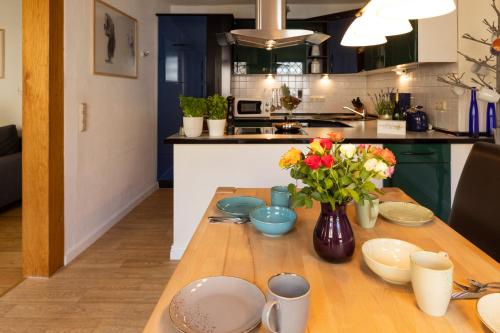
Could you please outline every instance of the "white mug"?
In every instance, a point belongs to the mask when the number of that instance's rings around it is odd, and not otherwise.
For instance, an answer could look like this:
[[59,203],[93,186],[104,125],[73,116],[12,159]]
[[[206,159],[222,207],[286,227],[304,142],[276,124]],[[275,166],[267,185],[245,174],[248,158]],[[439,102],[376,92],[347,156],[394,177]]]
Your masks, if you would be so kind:
[[357,220],[359,224],[362,228],[369,229],[374,228],[379,214],[379,198],[373,198],[371,203],[369,200],[365,200],[361,203],[356,203],[355,205],[357,216]]
[[453,278],[453,264],[446,253],[442,252],[436,253],[424,251],[417,251],[410,254],[411,266],[411,279],[413,290],[415,294],[417,303],[419,307],[423,312],[432,316],[443,316],[446,312],[451,298]]
[[262,318],[262,324],[270,331],[274,333],[302,333],[306,330],[309,312],[310,296],[310,286],[306,279],[298,275],[289,273],[281,273],[270,278],[268,282],[268,287],[267,302],[263,309]]

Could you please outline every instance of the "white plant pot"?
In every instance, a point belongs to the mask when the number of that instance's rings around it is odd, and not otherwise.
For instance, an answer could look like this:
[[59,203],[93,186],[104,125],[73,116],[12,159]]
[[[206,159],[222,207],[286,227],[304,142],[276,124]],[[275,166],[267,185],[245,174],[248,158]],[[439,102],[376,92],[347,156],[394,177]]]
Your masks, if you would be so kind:
[[184,117],[183,120],[184,132],[187,138],[188,137],[197,137],[201,136],[203,129],[203,122],[204,118],[202,117]]
[[208,122],[209,134],[209,136],[214,137],[219,137],[224,136],[225,129],[226,123],[226,119],[218,120],[209,119],[207,122]]

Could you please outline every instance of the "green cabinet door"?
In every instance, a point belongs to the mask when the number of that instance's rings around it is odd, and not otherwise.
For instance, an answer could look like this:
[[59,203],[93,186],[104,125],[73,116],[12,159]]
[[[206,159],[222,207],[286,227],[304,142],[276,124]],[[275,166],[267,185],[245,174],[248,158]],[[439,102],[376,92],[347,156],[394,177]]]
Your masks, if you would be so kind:
[[418,62],[418,26],[417,21],[410,21],[413,27],[413,31],[409,33],[401,35],[387,37],[387,44],[365,47],[364,50],[364,70],[371,70],[416,62]]
[[405,144],[383,145],[392,150],[395,154],[398,161],[395,172],[392,178],[384,182],[384,186],[389,187],[399,187],[414,199],[420,204],[430,209],[441,219],[446,222],[448,221],[451,205],[451,181],[450,158],[450,144],[413,144],[409,145]]

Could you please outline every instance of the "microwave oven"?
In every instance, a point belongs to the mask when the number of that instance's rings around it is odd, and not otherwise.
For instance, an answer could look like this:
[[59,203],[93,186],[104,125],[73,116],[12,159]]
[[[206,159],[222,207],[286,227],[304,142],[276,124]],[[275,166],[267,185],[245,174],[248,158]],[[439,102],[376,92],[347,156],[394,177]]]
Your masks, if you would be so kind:
[[234,113],[236,118],[248,117],[257,118],[268,118],[270,115],[268,110],[266,110],[265,106],[261,100],[245,98],[236,98],[235,103],[235,111]]

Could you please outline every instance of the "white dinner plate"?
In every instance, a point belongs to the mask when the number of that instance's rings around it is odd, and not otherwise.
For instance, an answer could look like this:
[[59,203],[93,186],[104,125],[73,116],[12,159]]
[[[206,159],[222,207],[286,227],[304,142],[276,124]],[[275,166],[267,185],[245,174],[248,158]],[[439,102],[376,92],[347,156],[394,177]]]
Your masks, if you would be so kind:
[[408,226],[420,226],[433,220],[434,216],[433,212],[427,208],[412,203],[406,202],[385,202],[380,204],[379,208],[380,214],[388,220],[397,224]]
[[500,293],[493,293],[483,296],[477,303],[477,309],[479,316],[481,320],[492,332],[499,333],[500,331]]
[[259,325],[263,308],[265,303],[265,297],[259,288],[247,281],[236,277],[218,276],[209,277],[192,282],[179,291],[171,301],[169,309],[170,317],[174,325],[180,332],[191,333],[237,333],[248,332]]

